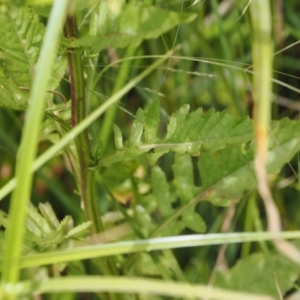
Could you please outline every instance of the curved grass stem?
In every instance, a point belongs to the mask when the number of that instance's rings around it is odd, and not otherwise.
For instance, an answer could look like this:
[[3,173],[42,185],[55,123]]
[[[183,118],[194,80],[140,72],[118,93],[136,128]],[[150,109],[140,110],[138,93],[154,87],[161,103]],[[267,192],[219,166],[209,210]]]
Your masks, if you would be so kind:
[[25,233],[25,226],[27,207],[30,196],[33,173],[31,167],[35,158],[38,146],[41,123],[44,112],[45,101],[44,96],[51,73],[52,66],[54,62],[58,45],[60,34],[68,7],[68,0],[56,0],[52,9],[40,55],[37,62],[36,71],[29,97],[29,103],[31,103],[26,112],[26,118],[22,135],[21,147],[17,162],[16,180],[17,184],[11,198],[11,202],[9,212],[9,222],[5,240],[4,265],[1,281],[2,281],[2,290],[1,299],[16,299],[13,289],[14,285],[18,282],[20,270],[20,260],[22,249],[22,245]]
[[[271,38],[272,34],[271,9],[269,0],[253,0],[250,7],[253,35],[253,43],[252,47],[253,53],[253,69],[254,73],[253,80],[253,89],[255,105],[254,110],[255,132],[256,142],[255,165],[256,174],[257,178],[258,190],[263,200],[268,220],[268,230],[275,235],[282,230],[280,215],[272,195],[267,176],[267,172],[268,134],[270,119],[272,87],[270,79],[272,76],[272,65],[273,61],[272,42]],[[300,252],[290,243],[281,239],[274,241],[275,246],[280,252],[300,265]]]

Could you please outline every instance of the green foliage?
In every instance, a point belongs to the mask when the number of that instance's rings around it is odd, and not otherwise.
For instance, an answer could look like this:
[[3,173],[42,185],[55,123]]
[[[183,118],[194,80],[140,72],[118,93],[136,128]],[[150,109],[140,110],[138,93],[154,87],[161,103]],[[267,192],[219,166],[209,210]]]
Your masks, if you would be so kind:
[[39,21],[38,16],[33,13],[29,8],[20,9],[16,8],[11,8],[6,13],[2,13],[0,21],[2,25],[0,31],[1,45],[2,43],[1,51],[4,61],[4,71],[6,76],[12,79],[17,86],[30,87],[35,70],[35,66],[39,53],[39,47],[44,34],[44,30],[43,26]]
[[[0,299],[4,298],[16,281],[18,290],[10,299],[21,299],[21,293],[29,298],[35,293],[70,292],[60,296],[77,299],[77,292],[95,292],[98,299],[131,299],[131,293],[148,291],[150,296],[136,296],[136,299],[163,299],[157,295],[191,298],[207,296],[206,284],[210,282],[214,287],[209,290],[215,299],[274,299],[291,292],[299,285],[299,267],[273,250],[272,244],[265,243],[271,236],[261,232],[268,220],[256,197],[257,182],[254,167],[255,154],[254,123],[252,119],[252,95],[250,59],[252,33],[247,11],[248,0],[239,1],[226,7],[216,1],[195,1],[190,3],[169,1],[109,1],[105,0],[73,1],[68,14],[76,16],[72,38],[58,37],[60,44],[55,61],[45,76],[49,79],[46,87],[33,102],[28,102],[37,81],[36,68],[46,65],[48,57],[44,57],[42,66],[37,64],[45,34],[52,30],[48,19],[53,0],[29,0],[0,3],[0,189],[1,199],[16,187],[31,186],[30,175],[20,183],[11,175],[19,166],[17,148],[24,157],[36,146],[41,157],[33,164],[40,167],[35,177],[27,211],[16,205],[8,211],[6,201],[0,202],[0,274],[8,283],[0,286]],[[284,228],[292,230],[299,227],[299,219],[295,214],[299,197],[299,159],[296,154],[300,151],[300,124],[292,110],[296,105],[291,99],[298,98],[295,77],[299,68],[298,57],[288,51],[274,56],[279,74],[274,74],[274,82],[282,85],[282,90],[273,89],[281,105],[275,103],[269,133],[267,169],[271,188],[282,217]],[[32,140],[23,137],[24,109],[28,120],[31,103],[46,103],[39,135]],[[288,46],[299,34],[300,26],[293,8],[295,1],[281,2],[289,22],[282,19]],[[223,260],[231,267],[214,272],[213,266],[219,263],[214,245],[230,244]],[[114,137],[105,129],[107,124],[100,116],[114,104],[117,114],[110,114]],[[17,217],[19,208],[27,218],[23,225],[24,237],[20,237],[20,224],[12,224],[12,209]],[[7,242],[10,229],[15,231],[20,249],[10,249]],[[280,33],[274,35],[274,45],[281,50]],[[75,115],[79,125],[72,129],[70,119]],[[283,236],[297,238],[300,232],[288,232]],[[139,286],[135,285],[136,277],[145,277]],[[87,210],[86,197],[90,197],[92,206]],[[250,194],[252,198],[251,205],[244,205]],[[282,109],[281,103],[289,104],[289,110]],[[12,252],[17,260],[6,260]],[[38,126],[26,130],[29,136]],[[76,56],[76,69],[70,56]],[[31,155],[26,171],[31,170]],[[58,7],[66,1],[55,1]],[[175,52],[164,54],[171,47]],[[291,73],[292,77],[283,77],[285,73]],[[15,273],[10,275],[10,263]],[[214,232],[235,231],[231,234]],[[239,242],[244,243],[240,252]],[[156,62],[150,66],[150,59]]]
[[298,271],[298,267],[285,257],[279,254],[272,254],[267,256],[262,253],[257,253],[241,260],[231,269],[228,272],[218,271],[215,285],[219,287],[231,289],[239,291],[246,291],[270,295],[277,299],[279,290],[283,295],[284,294],[293,287],[294,282],[297,278],[299,273]]
[[139,46],[143,39],[152,39],[158,37],[172,28],[181,23],[187,23],[192,21],[196,18],[196,14],[182,14],[163,9],[143,3],[137,3],[133,1],[129,3],[122,1],[113,2],[101,1],[99,8],[99,12],[101,19],[98,29],[98,36],[92,37],[84,37],[74,42],[72,45],[79,47],[86,47],[91,46],[97,52],[108,47],[123,48],[129,45]]
[[157,137],[159,122],[159,106],[158,101],[154,101],[144,113],[140,108],[137,113],[137,117],[134,121],[131,129],[130,138],[130,146],[104,156],[99,162],[99,166],[107,166],[116,162],[129,160],[149,151],[148,158],[150,163],[154,164],[160,156],[170,151],[174,151],[180,153],[188,153],[192,155],[199,155],[199,150],[202,146],[205,149],[213,151],[221,148],[228,144],[235,144],[250,141],[253,137],[253,133],[251,120],[247,117],[241,118],[242,117],[231,116],[228,112],[224,111],[220,113],[213,110],[213,109],[206,113],[200,108],[193,112],[189,112],[189,106],[185,105],[171,115],[165,138],[161,139]]
[[[77,240],[81,237],[83,237],[87,234],[88,230],[91,225],[91,222],[85,222],[73,228],[73,219],[69,216],[65,216],[63,220],[59,221],[52,208],[48,203],[44,204],[40,203],[39,207],[40,213],[32,205],[28,210],[28,219],[26,225],[26,232],[23,250],[24,255],[33,251],[42,252],[47,249],[56,248],[58,245],[61,246],[72,240]],[[0,211],[1,218],[0,219],[0,225],[7,229],[8,219],[9,218],[4,212]],[[1,255],[3,255],[3,250],[1,250]],[[1,246],[3,247],[3,242]]]
[[[40,22],[37,14],[27,7],[21,8],[10,7],[6,12],[0,14],[0,44],[2,45],[0,48],[0,68],[1,72],[0,79],[0,90],[1,96],[0,105],[10,108],[19,109],[24,109],[28,99],[28,92],[23,92],[24,88],[29,92],[35,72],[35,67],[39,53],[41,44],[44,34],[44,25]],[[64,74],[66,66],[66,60],[59,58],[53,66],[52,75],[47,89],[52,90],[56,88],[60,82]]]

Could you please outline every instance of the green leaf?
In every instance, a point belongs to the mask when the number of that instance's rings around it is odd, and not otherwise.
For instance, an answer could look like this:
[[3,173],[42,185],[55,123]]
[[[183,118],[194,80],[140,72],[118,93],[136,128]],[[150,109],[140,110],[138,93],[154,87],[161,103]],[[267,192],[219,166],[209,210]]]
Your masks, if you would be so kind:
[[202,180],[202,186],[204,190],[214,187],[213,189],[206,198],[214,201],[214,204],[219,204],[223,205],[226,204],[228,199],[235,200],[239,200],[247,189],[254,189],[256,185],[255,173],[251,165],[253,158],[253,154],[249,148],[249,154],[252,158],[248,160],[242,155],[242,147],[239,145],[229,145],[224,149],[214,152],[210,152],[208,151],[202,152],[198,162],[198,167],[200,171],[200,175]]
[[184,213],[182,216],[182,220],[185,226],[190,229],[196,232],[201,233],[205,232],[206,230],[206,225],[204,221],[199,214],[194,211],[194,208],[193,208],[184,212]]
[[[254,167],[254,142],[252,142],[246,150],[241,145],[229,145],[225,148],[216,152],[202,152],[198,163],[198,167],[200,171],[200,175],[202,179],[203,189],[213,188],[207,199],[229,199],[236,200],[240,199],[245,191],[256,189],[256,183]],[[285,163],[289,162],[292,158],[300,149],[300,137],[298,133],[300,132],[300,122],[292,121],[286,118],[272,124],[274,128],[270,135],[271,139],[269,145],[267,168],[269,174],[275,174],[279,172]]]
[[152,192],[154,196],[156,199],[157,204],[160,211],[163,216],[167,216],[171,214],[173,210],[171,204],[171,197],[168,183],[165,175],[161,168],[155,165],[152,169],[152,175],[151,179],[152,183]]
[[143,133],[144,123],[144,112],[143,110],[139,108],[137,112],[137,117],[133,122],[131,129],[130,138],[130,145],[131,147],[138,146],[141,142],[141,138]]
[[194,198],[195,195],[199,192],[199,188],[196,187],[194,183],[194,179],[193,166],[190,155],[181,155],[177,154],[175,157],[175,162],[172,167],[174,176],[174,181],[173,181],[176,188],[177,193],[181,200],[183,204]]
[[48,223],[51,227],[54,230],[58,228],[59,226],[59,220],[58,220],[56,215],[52,207],[49,203],[39,203],[39,209],[40,211],[42,216],[46,219]]
[[53,232],[52,228],[51,227],[47,221],[33,206],[29,206],[28,210],[28,214],[27,229],[32,232],[37,236],[41,237],[49,234]]
[[[278,298],[278,289],[279,289],[283,295],[290,289],[292,288],[299,274],[299,270],[298,266],[285,257],[279,254],[274,254],[267,256],[262,253],[257,253],[239,261],[233,268],[228,271],[218,271],[215,282],[215,286],[232,290],[241,291],[246,291],[254,293],[266,294],[272,296],[276,299]],[[278,288],[277,287],[278,282]]]
[[67,60],[61,57],[58,57],[54,64],[53,64],[51,76],[50,80],[48,83],[48,90],[55,90],[59,85],[59,84],[65,73],[66,68],[67,64]]
[[195,14],[178,13],[162,9],[158,7],[145,4],[147,3],[137,4],[134,2],[121,5],[114,1],[113,4],[109,4],[107,10],[107,17],[105,29],[100,29],[101,35],[96,37],[84,37],[74,42],[74,47],[90,46],[94,47],[94,51],[99,51],[108,47],[121,48],[131,45],[137,46],[141,43],[143,39],[151,39],[156,38],[178,25],[182,23],[188,23],[192,21],[196,18]]
[[0,75],[0,106],[18,110],[23,110],[26,108],[26,104],[28,96],[27,92],[23,91],[12,81],[8,79],[4,76]]
[[[149,115],[146,126],[146,118],[140,109],[138,112],[139,116],[133,123],[130,140],[130,146],[139,146],[137,147],[125,148],[120,152],[111,153],[108,162],[108,157],[103,157],[98,164],[103,165],[108,165],[113,162],[117,162],[123,159],[129,159],[133,156],[129,153],[134,150],[135,155],[137,156],[149,151],[148,157],[150,164],[154,164],[157,159],[169,151],[177,152],[182,154],[187,152],[192,155],[199,155],[201,147],[210,150],[215,150],[223,148],[227,144],[235,144],[244,143],[252,140],[253,136],[253,130],[252,121],[247,117],[239,117],[231,115],[226,111],[219,113],[212,109],[205,113],[203,113],[202,109],[198,109],[194,112],[188,113],[189,107],[185,105],[172,115],[169,122],[166,135],[164,139],[154,138],[154,132],[158,122],[156,118],[158,109],[158,102],[152,104],[155,109],[154,113],[149,112],[150,116]],[[147,133],[147,137],[152,139],[151,143],[140,144],[143,125]],[[154,144],[153,140],[157,141]]]
[[69,230],[65,236],[66,239],[71,238],[76,238],[80,237],[84,234],[87,233],[88,229],[91,227],[92,223],[91,221],[87,221]]
[[157,137],[158,128],[160,119],[159,120],[160,114],[160,107],[159,102],[158,100],[154,100],[148,108],[145,114],[145,142],[148,143],[152,143],[156,141]]
[[188,104],[186,104],[179,108],[179,110],[171,115],[167,130],[166,140],[168,140],[172,138],[179,123],[180,125],[184,120],[189,111],[190,107]]
[[[1,24],[0,31],[0,61],[1,65],[0,84],[0,105],[15,109],[25,109],[29,93],[23,89],[30,89],[32,80],[35,72],[35,67],[44,33],[44,25],[40,23],[37,14],[32,10],[27,7],[18,8],[11,6],[7,11],[0,14],[0,20]],[[65,72],[66,64],[66,60],[60,57],[54,64],[52,68],[52,74],[48,86],[48,90],[53,90],[57,87]]]
[[33,11],[28,8],[11,8],[5,13],[0,13],[0,20],[1,24],[0,31],[0,35],[1,55],[4,61],[4,73],[19,86],[27,87],[31,86],[32,77],[34,76],[35,65],[39,52],[40,46],[44,33],[44,26],[39,21],[38,16],[33,13]]
[[113,124],[114,135],[115,145],[116,149],[119,150],[123,149],[123,138],[122,133],[120,129],[117,125]]
[[223,147],[227,144],[247,142],[253,138],[252,124],[251,120],[247,117],[242,118],[230,115],[227,111],[217,112],[213,109],[204,114],[201,108],[198,109],[194,112],[187,114],[187,110],[185,106],[184,111],[185,114],[181,113],[174,116],[172,120],[174,124],[170,128],[172,133],[168,133],[164,143],[176,143],[180,140],[180,143],[192,143],[189,145],[182,145],[184,151],[192,152],[194,147],[199,148],[199,144],[202,144],[206,149],[213,150],[219,149]]

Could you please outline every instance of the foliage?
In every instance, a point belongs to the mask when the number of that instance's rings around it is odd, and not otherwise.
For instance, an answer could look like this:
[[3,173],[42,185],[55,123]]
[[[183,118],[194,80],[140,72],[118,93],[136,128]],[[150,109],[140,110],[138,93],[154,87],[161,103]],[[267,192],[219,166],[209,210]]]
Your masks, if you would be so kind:
[[[0,164],[1,200],[0,215],[1,299],[19,299],[32,296],[34,292],[51,294],[68,292],[69,299],[78,299],[80,292],[91,292],[91,299],[161,299],[168,297],[202,298],[210,292],[213,299],[276,299],[279,292],[283,295],[294,292],[299,282],[298,266],[280,253],[276,253],[272,244],[265,242],[275,237],[263,231],[268,221],[256,192],[257,183],[254,165],[256,144],[254,133],[256,119],[252,119],[251,39],[254,39],[249,20],[248,1],[222,3],[197,1],[186,3],[147,1],[92,1],[73,2],[65,16],[63,7],[67,7],[67,1],[17,1],[0,3],[0,129],[1,153]],[[267,170],[273,194],[281,214],[285,230],[291,231],[299,226],[300,220],[294,212],[298,209],[299,190],[298,153],[300,149],[300,123],[292,109],[297,105],[293,100],[299,91],[296,87],[297,55],[287,48],[275,56],[274,98],[278,103],[274,103],[269,131]],[[274,36],[274,44],[278,50],[292,43],[298,36],[299,26],[293,8],[297,2],[283,3],[274,9],[274,19],[284,17]],[[65,21],[64,31],[50,18],[57,7]],[[25,194],[4,197],[9,191],[20,188],[31,193],[30,200]],[[42,90],[37,94],[40,72],[45,68],[46,81]],[[33,162],[36,147],[38,157],[50,153],[41,163]],[[299,232],[285,232],[282,237],[299,239]],[[28,161],[25,174],[19,163],[25,157]],[[31,184],[32,163],[39,166]],[[59,47],[46,47],[48,41]],[[228,250],[221,260],[225,244]],[[34,116],[35,103],[40,103]],[[27,180],[17,181],[23,174]],[[109,114],[114,105],[117,112]],[[220,250],[213,245],[224,244]],[[110,117],[101,118],[105,111]],[[208,283],[214,287],[206,289]]]

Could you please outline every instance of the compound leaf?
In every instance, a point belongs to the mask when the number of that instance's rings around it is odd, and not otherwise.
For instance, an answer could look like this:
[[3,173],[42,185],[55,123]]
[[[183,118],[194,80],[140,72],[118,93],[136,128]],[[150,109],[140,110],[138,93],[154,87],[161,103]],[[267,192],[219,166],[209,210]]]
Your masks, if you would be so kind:
[[[198,109],[194,112],[189,113],[189,106],[185,105],[172,115],[168,124],[165,138],[161,139],[154,136],[157,132],[159,121],[158,117],[159,111],[158,101],[154,101],[145,114],[142,110],[138,110],[138,117],[134,122],[131,130],[130,143],[130,147],[103,157],[98,164],[106,166],[112,163],[132,158],[132,153],[137,156],[149,151],[148,156],[150,164],[154,164],[158,158],[169,151],[173,151],[181,154],[186,153],[193,155],[199,155],[201,146],[212,151],[225,147],[226,144],[235,144],[244,143],[252,140],[253,136],[252,121],[247,117],[239,117],[231,115],[226,111],[219,113],[212,109],[205,114],[202,109]],[[144,130],[144,141],[147,142],[142,143],[143,128]]]

